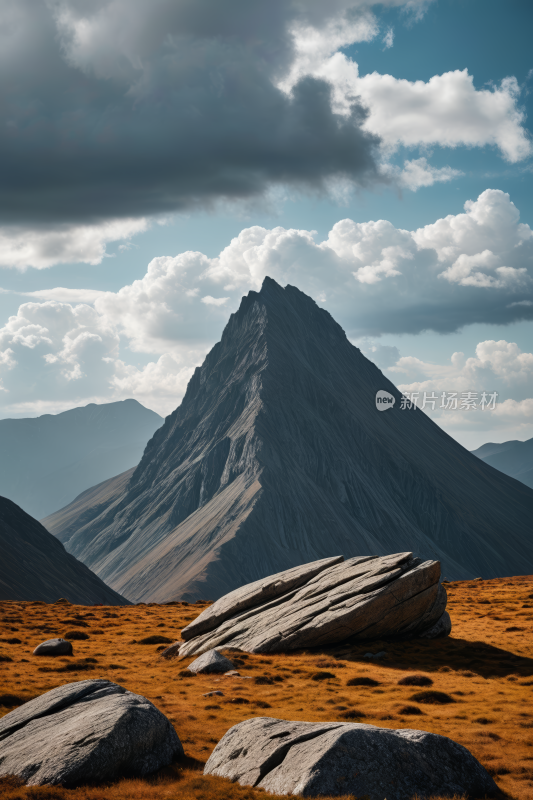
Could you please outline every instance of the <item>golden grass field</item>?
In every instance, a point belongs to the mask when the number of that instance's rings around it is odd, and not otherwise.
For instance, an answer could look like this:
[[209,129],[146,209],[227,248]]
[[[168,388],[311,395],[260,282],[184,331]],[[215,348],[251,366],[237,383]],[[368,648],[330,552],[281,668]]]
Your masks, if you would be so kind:
[[[467,747],[494,777],[501,790],[500,798],[533,799],[533,576],[446,584],[453,627],[451,637],[435,641],[417,640],[390,644],[385,641],[269,656],[222,651],[236,663],[242,677],[189,676],[184,669],[194,658],[161,660],[157,645],[140,643],[143,638],[160,635],[172,640],[179,639],[179,631],[204,609],[208,603],[98,607],[7,601],[0,603],[0,717],[29,699],[62,684],[88,678],[106,678],[148,698],[172,721],[186,751],[186,759],[148,779],[122,779],[108,785],[67,790],[60,787],[23,787],[14,779],[0,779],[1,800],[192,800],[253,800],[266,795],[263,791],[236,785],[227,780],[202,776],[203,765],[217,742],[233,724],[255,715],[298,720],[320,721],[344,719],[393,728],[415,728],[446,735]],[[33,648],[45,639],[61,636],[68,639],[73,630],[88,635],[87,639],[73,640],[74,657],[33,657]],[[432,680],[430,686],[399,685],[400,679],[417,674]],[[385,650],[388,658],[377,663],[363,659],[364,653]],[[202,697],[213,689],[223,691],[224,697]]]

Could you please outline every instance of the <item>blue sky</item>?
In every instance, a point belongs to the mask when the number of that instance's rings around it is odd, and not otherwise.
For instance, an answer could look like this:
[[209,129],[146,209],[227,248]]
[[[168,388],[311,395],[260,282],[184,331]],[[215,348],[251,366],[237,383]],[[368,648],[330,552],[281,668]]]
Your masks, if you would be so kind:
[[67,0],[23,1],[0,11],[5,104],[0,136],[7,182],[0,196],[0,417],[33,415],[132,396],[164,415],[178,405],[192,369],[216,340],[243,293],[258,287],[265,273],[308,292],[340,321],[352,340],[406,392],[498,392],[500,403],[494,411],[436,411],[434,419],[466,446],[533,436],[533,227],[531,135],[533,68],[528,38],[533,16],[530,2],[461,0],[363,2],[271,2],[156,0],[153,4],[108,0],[87,7]]

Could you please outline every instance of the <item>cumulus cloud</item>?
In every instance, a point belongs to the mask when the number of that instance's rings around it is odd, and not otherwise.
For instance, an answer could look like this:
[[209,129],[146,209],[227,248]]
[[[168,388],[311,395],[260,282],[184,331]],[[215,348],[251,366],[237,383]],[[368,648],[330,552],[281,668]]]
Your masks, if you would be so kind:
[[146,231],[149,225],[147,218],[132,219],[110,219],[97,224],[63,224],[51,227],[6,226],[0,229],[0,266],[22,270],[32,267],[38,269],[44,269],[60,263],[84,262],[93,265],[100,264],[106,254],[106,243],[129,239],[138,233]]
[[[145,217],[226,199],[243,200],[262,196],[275,185],[326,191],[343,181],[360,186],[397,179],[402,187],[412,189],[456,176],[451,168],[437,169],[413,157],[398,176],[380,164],[400,144],[414,147],[438,144],[449,147],[495,145],[510,162],[523,158],[531,151],[518,104],[518,84],[510,77],[499,86],[478,91],[467,72],[450,72],[427,81],[410,82],[375,73],[359,77],[357,64],[339,50],[353,43],[385,36],[385,44],[393,43],[391,32],[382,31],[373,8],[396,5],[421,13],[429,3],[420,0],[338,0],[326,2],[215,0],[102,0],[96,3],[80,3],[75,0],[17,0],[0,8],[0,151],[1,155],[0,218],[7,227],[1,242],[0,263],[41,266],[70,259],[95,263],[102,257],[106,242],[141,231]],[[118,216],[129,220],[130,232],[112,230]],[[107,219],[111,227],[91,232],[82,226],[99,225]],[[23,228],[36,231],[25,242]],[[47,234],[38,230],[44,223],[53,227]]]
[[[473,359],[456,352],[449,365],[430,365],[371,340],[384,333],[450,332],[475,322],[504,323],[533,318],[533,234],[506,193],[488,189],[474,201],[468,201],[462,214],[448,216],[415,231],[399,229],[386,220],[361,222],[345,219],[335,224],[324,241],[317,241],[315,231],[254,226],[243,230],[215,257],[190,251],[171,256],[153,258],[144,276],[116,292],[55,288],[30,293],[33,301],[25,303],[0,331],[0,377],[4,409],[31,401],[47,402],[53,398],[107,396],[110,400],[132,395],[162,413],[169,413],[178,403],[191,370],[219,337],[230,313],[236,310],[243,294],[259,288],[267,274],[283,285],[294,284],[331,312],[352,338],[367,337],[363,350],[403,386],[469,388],[473,385],[489,388],[495,380],[515,388],[508,398],[521,402],[531,395],[514,391],[529,384],[533,370],[532,357],[507,341],[480,343]],[[519,280],[501,279],[502,267],[519,275]],[[468,282],[466,276],[487,276]]]
[[463,175],[462,171],[446,166],[442,168],[436,168],[430,165],[424,156],[418,159],[406,160],[401,171],[390,166],[385,166],[385,171],[392,175],[396,176],[398,185],[414,191],[422,187],[430,186],[438,182],[447,182]]
[[[475,89],[473,77],[467,70],[457,70],[434,76],[428,81],[411,81],[376,72],[360,75],[357,63],[338,50],[338,39],[324,31],[321,37],[321,46],[313,48],[306,44],[318,36],[304,29],[296,32],[296,56],[288,72],[278,84],[288,94],[305,74],[328,81],[333,88],[333,107],[338,114],[349,114],[353,98],[359,97],[369,112],[364,122],[364,129],[380,137],[385,154],[391,154],[401,146],[412,147],[437,145],[453,148],[463,145],[471,147],[496,146],[507,161],[514,163],[528,157],[532,151],[530,139],[524,127],[525,113],[518,105],[520,87],[515,77],[506,77],[498,86],[482,89]],[[353,30],[353,41],[361,41],[373,38],[376,32],[371,25],[372,18],[357,34]]]
[[[477,344],[474,356],[467,357],[461,352],[453,353],[448,363],[442,364],[426,362],[414,357],[400,356],[394,365],[387,365],[386,373],[410,400],[416,400],[416,404],[453,435],[468,428],[471,432],[496,431],[502,428],[512,431],[505,438],[529,438],[533,433],[533,353],[522,351],[515,342],[487,340]],[[491,402],[491,395],[496,392],[495,401]],[[474,405],[469,405],[465,398],[472,400]],[[481,404],[485,394],[485,407]],[[428,398],[436,398],[434,403]]]

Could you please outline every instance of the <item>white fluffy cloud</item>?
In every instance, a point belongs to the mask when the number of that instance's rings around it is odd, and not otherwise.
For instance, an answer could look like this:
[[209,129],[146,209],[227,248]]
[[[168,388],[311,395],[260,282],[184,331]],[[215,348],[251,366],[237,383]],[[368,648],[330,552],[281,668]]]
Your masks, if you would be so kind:
[[94,265],[101,263],[106,254],[106,245],[110,242],[129,240],[135,235],[148,229],[149,223],[146,218],[109,219],[98,224],[67,224],[35,227],[27,226],[16,226],[0,227],[0,267],[15,268],[23,271],[29,267],[40,269],[47,268],[57,264],[82,262]]
[[352,29],[348,27],[344,38],[331,34],[327,27],[321,34],[313,29],[295,30],[296,56],[287,75],[280,82],[280,87],[287,92],[305,75],[326,79],[334,88],[333,100],[336,113],[349,114],[354,97],[359,97],[370,111],[364,127],[382,140],[385,151],[393,152],[401,145],[412,147],[436,145],[453,148],[461,145],[481,147],[488,145],[497,147],[506,160],[513,163],[528,157],[533,150],[524,126],[525,114],[518,106],[520,88],[515,77],[504,78],[499,85],[484,89],[475,89],[473,78],[466,70],[457,70],[434,76],[428,81],[412,81],[374,72],[361,76],[356,62],[339,51],[339,47],[352,42],[371,40],[377,33],[376,20],[371,16]]
[[[192,368],[219,337],[230,313],[237,308],[243,293],[258,289],[267,274],[282,284],[295,284],[329,310],[352,337],[433,330],[452,331],[474,322],[504,323],[533,317],[533,231],[519,220],[519,212],[505,193],[490,189],[466,204],[464,213],[442,219],[415,231],[398,229],[386,220],[361,222],[345,219],[335,224],[324,241],[318,243],[312,231],[254,226],[241,231],[215,258],[193,251],[152,259],[143,278],[115,292],[58,288],[38,291],[0,331],[0,370],[5,408],[13,408],[33,397],[36,401],[106,395],[110,398],[133,395],[162,413],[168,413],[179,401]],[[375,344],[369,355],[391,369],[401,385],[440,386],[453,379],[462,391],[486,378],[514,387],[508,398],[520,402],[530,396],[514,391],[519,385],[530,386],[532,354],[521,353],[509,342],[485,342],[479,345],[475,358],[465,359],[457,353],[447,367],[426,364]]]
[[[417,358],[408,356],[398,357],[395,364],[388,362],[385,366],[386,373],[409,399],[416,399],[416,404],[454,436],[467,429],[473,437],[477,432],[485,440],[487,431],[495,432],[502,439],[501,429],[509,431],[503,438],[530,438],[533,434],[533,353],[522,351],[515,342],[487,340],[477,344],[474,356],[467,357],[461,352],[452,353],[449,363],[441,364],[425,362]],[[477,408],[461,407],[463,397],[471,397]],[[372,359],[372,345],[368,344],[362,349]],[[490,394],[497,392],[496,404],[490,402]],[[484,408],[480,407],[484,392],[488,405]],[[481,444],[481,440],[471,440],[472,448]],[[435,403],[424,402],[430,397],[437,398]],[[450,400],[454,393],[457,400]]]

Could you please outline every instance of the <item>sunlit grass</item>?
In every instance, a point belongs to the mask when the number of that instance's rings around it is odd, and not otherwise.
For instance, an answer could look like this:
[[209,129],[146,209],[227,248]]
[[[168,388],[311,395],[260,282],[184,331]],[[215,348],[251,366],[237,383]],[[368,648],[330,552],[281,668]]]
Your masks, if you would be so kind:
[[[188,759],[146,780],[123,779],[104,787],[85,787],[74,790],[0,785],[1,800],[65,800],[142,799],[251,800],[265,793],[216,778],[202,776],[201,771],[215,744],[234,723],[257,715],[309,721],[330,720],[358,721],[390,728],[413,727],[445,735],[466,746],[492,774],[507,798],[530,800],[533,796],[533,577],[448,583],[450,613],[454,626],[451,638],[433,641],[379,642],[279,655],[252,655],[226,651],[243,677],[191,676],[185,669],[191,658],[162,661],[157,650],[167,645],[141,643],[154,637],[178,640],[180,629],[205,608],[206,604],[141,605],[118,608],[0,602],[0,704],[0,716],[29,699],[61,684],[89,678],[107,678],[149,698],[173,723],[184,746]],[[33,657],[32,650],[40,641],[78,629],[90,638],[73,640],[73,657]],[[385,650],[388,658],[378,662],[364,660],[364,653]],[[223,691],[223,696],[202,696],[214,690]]]

